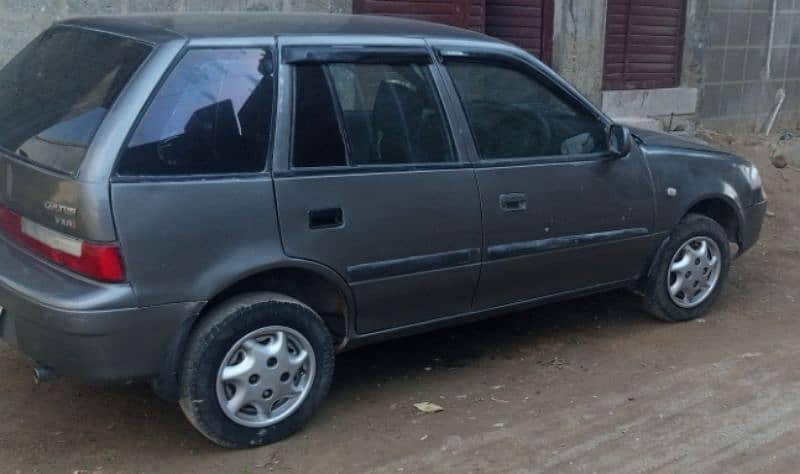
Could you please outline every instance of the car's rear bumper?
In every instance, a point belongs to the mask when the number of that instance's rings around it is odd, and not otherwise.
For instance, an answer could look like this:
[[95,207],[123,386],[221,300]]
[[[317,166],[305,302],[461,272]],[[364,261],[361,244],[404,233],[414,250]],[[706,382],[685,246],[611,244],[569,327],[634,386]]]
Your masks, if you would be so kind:
[[739,255],[750,249],[757,241],[760,235],[763,222],[767,209],[767,202],[763,201],[745,209],[743,219],[740,235],[741,240],[739,250]]
[[200,303],[179,303],[148,307],[136,307],[133,292],[129,285],[111,285],[98,283],[73,276],[40,261],[0,239],[0,305],[3,309],[0,319],[0,338],[38,363],[52,367],[57,373],[98,381],[115,381],[156,376],[161,371],[171,342],[182,321],[197,313]]

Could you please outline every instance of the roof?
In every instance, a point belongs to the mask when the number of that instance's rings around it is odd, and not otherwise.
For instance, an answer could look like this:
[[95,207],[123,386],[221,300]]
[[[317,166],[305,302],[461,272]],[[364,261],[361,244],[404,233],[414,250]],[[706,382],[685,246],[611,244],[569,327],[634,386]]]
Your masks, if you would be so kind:
[[62,24],[84,27],[131,37],[154,43],[180,38],[194,39],[199,38],[251,37],[286,35],[368,35],[390,36],[492,40],[489,36],[468,30],[430,22],[383,16],[313,13],[227,13],[188,13],[86,17],[66,20]]

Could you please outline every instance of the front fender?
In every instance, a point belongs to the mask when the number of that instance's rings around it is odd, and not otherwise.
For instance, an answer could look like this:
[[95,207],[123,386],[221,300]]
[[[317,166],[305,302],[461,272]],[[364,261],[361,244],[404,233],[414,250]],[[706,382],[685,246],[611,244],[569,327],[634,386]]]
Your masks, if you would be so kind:
[[751,165],[745,160],[720,152],[710,152],[695,150],[685,150],[662,147],[651,147],[643,146],[642,148],[653,176],[656,216],[656,232],[669,232],[694,206],[711,199],[723,200],[734,212],[740,229],[744,218],[744,210],[752,204],[752,190],[747,178]]

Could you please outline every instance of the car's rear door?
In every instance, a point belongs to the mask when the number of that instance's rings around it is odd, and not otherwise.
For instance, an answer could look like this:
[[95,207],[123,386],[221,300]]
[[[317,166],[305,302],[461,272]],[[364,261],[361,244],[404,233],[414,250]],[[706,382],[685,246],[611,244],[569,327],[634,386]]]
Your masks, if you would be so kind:
[[652,247],[653,199],[649,174],[642,156],[635,150],[626,157],[614,157],[607,151],[606,122],[572,92],[526,61],[510,54],[443,50],[444,65],[461,102],[476,145],[477,163],[476,173],[482,204],[485,246],[485,260],[475,302],[476,310],[579,290],[595,288],[630,280],[639,274]]
[[353,46],[324,44],[324,38],[309,46],[298,39],[282,48],[281,95],[284,99],[278,120],[288,119],[279,129],[274,171],[278,213],[285,252],[290,256],[322,262],[340,273],[352,287],[357,306],[356,331],[363,334],[468,312],[479,274],[481,238],[480,206],[473,168],[460,160],[437,84],[437,70],[431,65],[431,56],[423,41],[412,41],[407,44],[372,44],[356,38]]

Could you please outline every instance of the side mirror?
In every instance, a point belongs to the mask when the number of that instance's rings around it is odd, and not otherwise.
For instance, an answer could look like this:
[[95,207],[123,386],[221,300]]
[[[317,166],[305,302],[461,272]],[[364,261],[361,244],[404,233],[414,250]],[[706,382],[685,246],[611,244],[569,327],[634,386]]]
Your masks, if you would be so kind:
[[609,150],[615,157],[622,157],[626,156],[630,153],[632,146],[632,136],[630,130],[624,126],[616,124],[612,124],[609,130],[608,144]]

